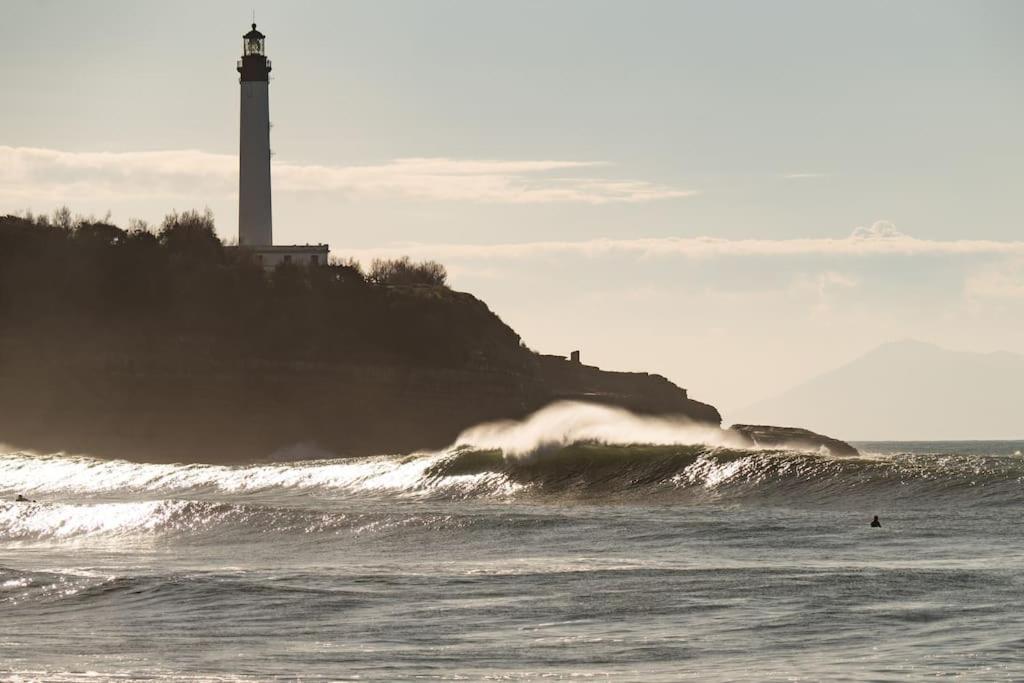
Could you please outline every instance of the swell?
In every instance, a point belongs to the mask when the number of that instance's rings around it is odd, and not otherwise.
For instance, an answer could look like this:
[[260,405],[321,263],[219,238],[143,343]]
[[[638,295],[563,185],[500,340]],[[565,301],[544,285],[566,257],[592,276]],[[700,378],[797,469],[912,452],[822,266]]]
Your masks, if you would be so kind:
[[128,608],[143,613],[159,614],[161,619],[172,617],[176,611],[184,617],[193,616],[199,608],[218,613],[219,618],[238,617],[249,611],[272,623],[281,616],[281,610],[302,601],[330,602],[335,608],[349,608],[372,600],[373,595],[364,590],[349,591],[329,582],[318,582],[316,575],[279,573],[270,578],[264,575],[250,576],[242,572],[171,572],[152,574],[113,575],[95,572],[78,572],[72,573],[25,571],[0,566],[0,604],[8,608],[30,605],[37,617],[44,617],[48,611],[87,609],[93,611],[108,608],[117,614]]
[[419,511],[372,511],[344,512],[261,504],[238,504],[172,499],[132,502],[37,503],[0,503],[0,540],[8,544],[25,545],[87,541],[115,543],[119,548],[131,542],[172,541],[176,544],[205,545],[245,542],[263,543],[273,536],[285,540],[301,537],[341,536],[386,538],[427,532],[464,533],[480,530],[487,532],[497,525],[504,529],[548,526],[557,522],[549,518],[510,514],[498,518],[453,512]]

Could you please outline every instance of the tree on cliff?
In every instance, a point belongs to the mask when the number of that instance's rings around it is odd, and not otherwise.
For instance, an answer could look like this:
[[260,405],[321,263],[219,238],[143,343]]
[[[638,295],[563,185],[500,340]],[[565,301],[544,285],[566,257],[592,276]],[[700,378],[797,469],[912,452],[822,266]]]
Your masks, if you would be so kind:
[[193,210],[181,213],[173,212],[166,216],[157,235],[157,239],[161,246],[165,248],[170,256],[188,262],[198,262],[219,263],[224,261],[224,248],[215,231],[213,215],[208,207],[203,214]]

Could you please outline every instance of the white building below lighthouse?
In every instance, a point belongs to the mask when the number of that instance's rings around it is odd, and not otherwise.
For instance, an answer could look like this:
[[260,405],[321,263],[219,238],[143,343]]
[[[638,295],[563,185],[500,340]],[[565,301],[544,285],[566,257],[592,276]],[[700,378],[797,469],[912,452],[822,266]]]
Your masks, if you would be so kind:
[[272,62],[265,55],[265,38],[253,22],[251,30],[243,36],[243,54],[236,65],[240,76],[239,212],[238,246],[247,251],[266,268],[271,269],[282,263],[310,266],[324,265],[328,262],[329,246],[324,244],[310,245],[277,245],[273,244],[269,99],[269,77]]

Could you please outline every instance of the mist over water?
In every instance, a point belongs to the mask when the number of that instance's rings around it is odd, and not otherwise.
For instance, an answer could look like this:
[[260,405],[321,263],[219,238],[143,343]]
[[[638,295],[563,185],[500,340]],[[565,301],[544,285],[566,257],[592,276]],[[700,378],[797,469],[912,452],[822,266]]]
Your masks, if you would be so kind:
[[[1024,674],[1019,655],[1024,623],[1024,536],[1018,522],[1024,472],[1020,442],[860,444],[861,458],[777,449],[743,449],[714,431],[609,409],[556,406],[521,422],[478,426],[443,451],[238,466],[137,464],[66,454],[0,453],[0,603],[3,607],[0,672],[28,679],[268,680],[272,678],[402,680],[425,678],[673,680],[765,680],[863,678],[886,681],[946,675],[971,680],[1015,680]],[[39,502],[11,503],[19,492]],[[878,513],[883,529],[866,526]]]

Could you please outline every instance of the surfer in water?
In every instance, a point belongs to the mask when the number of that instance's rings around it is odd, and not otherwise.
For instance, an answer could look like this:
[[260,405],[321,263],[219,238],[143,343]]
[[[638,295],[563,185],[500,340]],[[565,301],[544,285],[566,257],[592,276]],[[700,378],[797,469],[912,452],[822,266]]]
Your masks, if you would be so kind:
[[881,528],[881,524],[877,515],[876,514],[870,524],[871,528]]
[[30,499],[19,493],[15,500],[15,502],[37,502],[35,501]]

